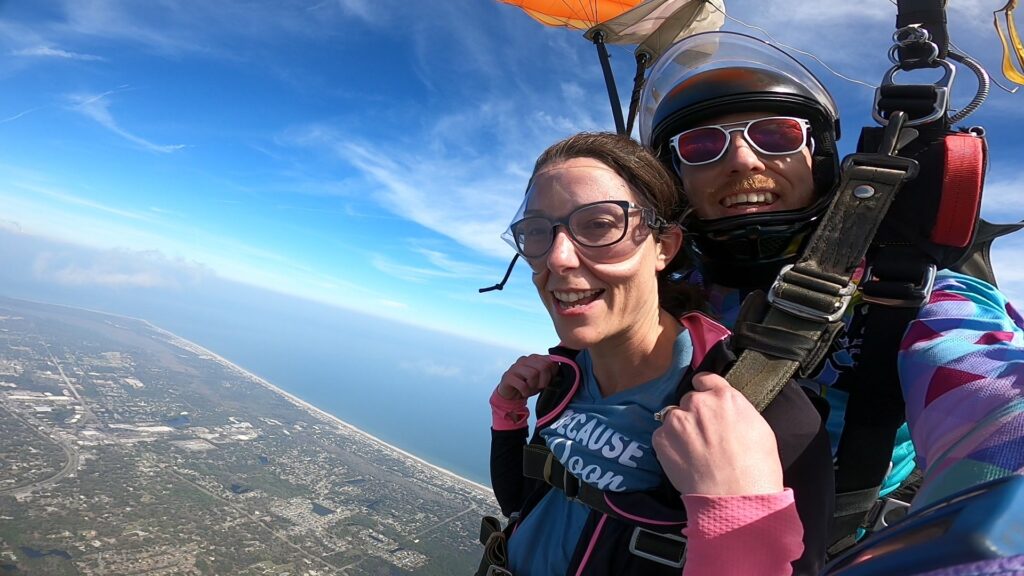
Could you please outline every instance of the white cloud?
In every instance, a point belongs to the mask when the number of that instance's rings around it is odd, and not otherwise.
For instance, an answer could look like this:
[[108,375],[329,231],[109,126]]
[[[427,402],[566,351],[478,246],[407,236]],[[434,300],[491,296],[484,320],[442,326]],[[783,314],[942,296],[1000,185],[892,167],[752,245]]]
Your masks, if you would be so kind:
[[225,59],[248,59],[244,46],[251,47],[254,41],[269,45],[293,38],[326,38],[335,36],[355,19],[369,23],[389,22],[386,16],[400,9],[408,10],[403,4],[364,0],[328,0],[314,4],[305,0],[235,2],[137,2],[130,0],[63,0],[63,13],[60,21],[52,23],[47,33],[54,38],[97,38],[122,40],[164,54],[199,54]]
[[126,88],[122,87],[117,90],[105,92],[100,94],[84,94],[68,95],[72,105],[72,109],[95,121],[105,128],[127,140],[148,150],[160,153],[168,153],[177,151],[187,147],[182,144],[163,145],[154,143],[139,136],[121,127],[109,110],[110,102],[107,97]]
[[2,124],[17,120],[29,114],[44,108],[43,106],[37,106],[23,111],[13,115],[9,117],[0,119],[0,124]]
[[406,303],[393,300],[380,299],[376,300],[379,305],[394,309],[403,310],[408,309],[409,305]]
[[111,206],[67,192],[61,191],[49,186],[28,182],[14,182],[12,186],[19,189],[28,191],[55,199],[65,204],[83,207],[133,220],[153,221],[148,215]]
[[1021,193],[1024,188],[1024,176],[1014,175],[1007,172],[1006,176],[996,178],[990,177],[985,184],[982,207],[982,213],[985,218],[995,222],[1006,222],[1024,220],[1024,206],[1020,201]]
[[392,138],[380,138],[370,142],[353,138],[340,129],[326,124],[316,124],[290,130],[281,140],[298,146],[322,149],[355,168],[373,188],[371,197],[390,212],[450,238],[477,252],[503,258],[511,256],[511,250],[499,237],[519,204],[536,155],[557,139],[585,129],[608,129],[594,121],[586,105],[573,107],[547,106],[563,111],[557,115],[542,109],[528,110],[529,103],[514,102],[504,98],[482,98],[473,103],[465,103],[452,112],[442,113],[420,134],[411,133]]
[[[371,264],[380,271],[403,280],[420,283],[439,278],[475,280],[484,281],[494,276],[496,270],[491,267],[467,262],[453,258],[450,254],[433,249],[417,246],[413,246],[404,252],[406,262],[396,262],[390,257],[380,254],[374,254],[371,258]],[[409,264],[408,259],[419,258],[424,264],[417,265]]]
[[1014,303],[1018,310],[1024,309],[1024,267],[1019,265],[1024,255],[1024,232],[1019,232],[1013,235],[996,240],[993,244],[991,254],[993,269],[1001,291]]
[[70,286],[97,286],[111,288],[178,288],[199,283],[209,272],[206,268],[180,261],[172,261],[155,251],[134,251],[122,250],[92,251],[75,248],[64,252],[45,252],[38,255],[33,264],[33,275],[39,280]]
[[83,61],[100,61],[105,60],[102,56],[73,52],[48,46],[36,46],[29,48],[25,48],[12,51],[11,54],[15,56],[36,57],[45,57],[58,58]]
[[326,0],[309,8],[310,11],[321,11],[336,7],[346,14],[354,16],[360,19],[371,23],[379,21],[381,15],[375,8],[379,7],[372,1],[368,0]]
[[460,376],[462,373],[462,368],[453,365],[443,364],[430,360],[415,362],[404,361],[400,364],[401,368],[415,374],[426,375],[438,377],[453,378]]

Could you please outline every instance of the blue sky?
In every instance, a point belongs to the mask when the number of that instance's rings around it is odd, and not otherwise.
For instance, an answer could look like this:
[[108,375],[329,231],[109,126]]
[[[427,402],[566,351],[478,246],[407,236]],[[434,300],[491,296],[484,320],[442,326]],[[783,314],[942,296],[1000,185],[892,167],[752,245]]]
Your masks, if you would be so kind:
[[[555,336],[521,266],[505,291],[479,295],[476,288],[497,282],[513,252],[498,237],[517,207],[534,158],[549,144],[575,131],[613,128],[594,48],[578,32],[542,27],[515,8],[490,0],[391,0],[191,1],[40,0],[0,3],[0,221],[8,232],[44,237],[93,248],[77,261],[39,254],[32,269],[40,281],[92,288],[201,288],[205,278],[214,275],[329,304],[526,350],[547,347]],[[885,56],[896,13],[890,0],[790,2],[778,0],[727,1],[730,16],[766,29],[778,40],[814,54],[842,73],[876,85],[889,64]],[[1003,221],[1024,219],[1019,199],[1024,97],[993,88],[989,101],[971,120],[988,128],[992,150],[985,215]],[[1003,0],[949,3],[952,40],[995,73],[999,68],[999,47],[990,16]],[[836,95],[844,120],[843,152],[852,152],[859,127],[867,122],[871,89],[844,81],[809,63]],[[996,247],[996,265],[1004,290],[1024,302],[1024,239],[1013,238]],[[624,97],[632,74],[631,50],[614,46],[611,53]],[[965,70],[957,79],[956,103],[965,104],[975,84]],[[747,30],[734,21],[727,29]]]

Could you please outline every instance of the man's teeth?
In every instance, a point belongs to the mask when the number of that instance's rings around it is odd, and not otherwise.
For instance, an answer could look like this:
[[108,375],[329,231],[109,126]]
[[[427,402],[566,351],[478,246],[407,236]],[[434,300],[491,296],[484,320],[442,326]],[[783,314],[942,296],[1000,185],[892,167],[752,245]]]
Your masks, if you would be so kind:
[[731,195],[724,198],[721,203],[724,207],[728,208],[738,204],[760,204],[769,205],[775,202],[777,196],[770,192],[751,192],[749,193],[740,193]]
[[570,304],[593,296],[599,293],[599,290],[589,290],[591,291],[579,292],[571,292],[553,291],[553,294],[557,300],[563,303]]

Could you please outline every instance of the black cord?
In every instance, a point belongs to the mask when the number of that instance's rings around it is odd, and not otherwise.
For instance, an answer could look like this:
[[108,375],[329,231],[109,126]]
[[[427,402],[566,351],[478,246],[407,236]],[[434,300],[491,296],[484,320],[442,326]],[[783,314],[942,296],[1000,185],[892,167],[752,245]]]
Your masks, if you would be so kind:
[[499,283],[489,287],[478,289],[479,293],[482,293],[497,290],[501,291],[508,280],[513,269],[520,256],[517,252],[512,259],[502,279]]

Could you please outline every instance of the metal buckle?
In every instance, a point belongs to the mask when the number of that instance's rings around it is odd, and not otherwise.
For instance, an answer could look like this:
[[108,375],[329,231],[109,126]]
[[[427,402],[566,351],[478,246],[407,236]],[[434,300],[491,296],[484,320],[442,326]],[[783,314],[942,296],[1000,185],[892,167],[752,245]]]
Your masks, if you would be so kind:
[[486,576],[513,576],[513,574],[508,570],[504,568],[492,565],[487,568]]
[[[905,126],[915,126],[929,123],[944,117],[948,109],[949,93],[955,74],[955,69],[947,60],[935,59],[932,63],[937,63],[937,67],[944,68],[944,76],[935,83],[936,95],[932,110],[929,114],[921,118],[909,119],[905,122]],[[879,125],[884,126],[888,125],[889,120],[882,116],[878,106],[881,98],[881,87],[895,85],[893,79],[896,73],[904,68],[896,64],[887,71],[879,88],[876,88],[874,98],[872,113],[873,118]]]
[[[660,564],[675,568],[681,568],[685,562],[686,554],[686,538],[680,535],[669,534],[651,531],[637,526],[634,530],[630,540],[629,551],[636,556],[647,559]],[[646,551],[639,548],[638,543],[641,537],[648,538],[652,537],[673,542],[672,546],[678,545],[679,551],[678,558],[667,558],[659,555],[652,551]]]
[[777,296],[777,291],[782,286],[784,275],[795,266],[791,264],[783,267],[767,294],[767,299],[770,304],[783,311],[803,319],[830,323],[835,322],[843,315],[856,289],[852,281],[846,286],[841,288],[836,296],[838,300],[834,302],[835,310],[829,313],[783,299]]
[[924,272],[919,282],[912,287],[910,294],[907,298],[889,298],[870,295],[863,290],[864,285],[871,282],[874,277],[871,266],[867,267],[861,283],[861,291],[862,301],[895,307],[919,307],[928,301],[932,292],[937,272],[936,265],[929,265]]
[[883,498],[876,501],[868,515],[864,528],[870,532],[875,532],[891,525],[887,518],[890,513],[898,510],[902,511],[898,518],[892,518],[892,524],[893,524],[905,517],[911,504],[892,498]]
[[873,153],[855,153],[844,157],[841,168],[844,173],[855,167],[865,166],[871,168],[876,168],[878,167],[905,171],[904,181],[910,180],[916,177],[920,169],[918,162],[914,160],[902,157]]

